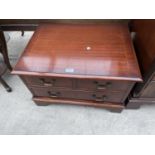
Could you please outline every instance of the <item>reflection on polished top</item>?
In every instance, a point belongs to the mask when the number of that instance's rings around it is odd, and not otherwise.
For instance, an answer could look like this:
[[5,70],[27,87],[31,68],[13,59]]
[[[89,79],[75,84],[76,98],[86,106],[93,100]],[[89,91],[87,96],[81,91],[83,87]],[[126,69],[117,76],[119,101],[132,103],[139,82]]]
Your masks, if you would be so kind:
[[141,76],[139,68],[131,40],[127,25],[117,23],[105,24],[67,24],[46,24],[40,25],[36,31],[18,62],[13,71],[14,74],[34,75],[47,76],[88,78],[108,79],[115,80],[126,80],[141,81]]

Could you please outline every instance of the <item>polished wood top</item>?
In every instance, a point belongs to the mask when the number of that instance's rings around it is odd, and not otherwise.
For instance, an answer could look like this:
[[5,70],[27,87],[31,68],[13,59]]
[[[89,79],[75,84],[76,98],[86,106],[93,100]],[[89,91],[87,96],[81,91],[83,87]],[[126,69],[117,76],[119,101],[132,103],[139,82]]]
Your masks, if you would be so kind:
[[139,68],[131,40],[127,25],[118,23],[108,23],[104,24],[44,24],[39,26],[33,36],[24,52],[18,62],[13,71],[14,74],[25,75],[52,76],[60,77],[91,78],[101,79],[122,80],[141,81],[141,76]]

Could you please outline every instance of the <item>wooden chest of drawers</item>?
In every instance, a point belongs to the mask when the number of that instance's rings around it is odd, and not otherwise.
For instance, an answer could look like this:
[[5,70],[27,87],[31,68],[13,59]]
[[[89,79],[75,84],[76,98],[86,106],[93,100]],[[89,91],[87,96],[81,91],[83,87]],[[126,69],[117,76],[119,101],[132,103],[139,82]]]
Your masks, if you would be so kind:
[[39,105],[47,105],[53,103],[62,103],[86,105],[102,107],[115,111],[121,111],[125,106],[125,102],[135,82],[140,82],[142,81],[136,57],[133,49],[131,40],[127,25],[121,24],[107,23],[105,24],[84,24],[80,25],[76,24],[69,25],[63,24],[46,24],[40,25],[34,34],[27,47],[18,62],[13,71],[13,74],[20,75],[24,82],[33,94],[33,100]]

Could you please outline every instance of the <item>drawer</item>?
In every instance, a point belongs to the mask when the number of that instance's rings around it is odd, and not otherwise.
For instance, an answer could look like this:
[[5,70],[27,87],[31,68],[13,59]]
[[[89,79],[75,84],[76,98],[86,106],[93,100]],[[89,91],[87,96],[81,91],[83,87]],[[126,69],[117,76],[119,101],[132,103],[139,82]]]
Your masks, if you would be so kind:
[[77,89],[82,90],[100,91],[109,90],[123,91],[128,89],[131,85],[131,82],[125,81],[114,81],[98,80],[77,80]]
[[31,86],[37,86],[52,87],[61,87],[72,88],[72,79],[68,78],[59,78],[43,77],[35,77],[25,76],[21,78],[24,79],[28,85],[29,84]]
[[76,99],[91,100],[98,102],[102,102],[106,101],[111,102],[121,102],[123,97],[123,93],[119,92],[106,92],[108,91],[102,92],[90,92],[86,91],[68,90],[58,89],[54,89],[47,87],[34,87],[36,88],[31,88],[31,90],[33,93],[35,97],[43,97],[60,98]]

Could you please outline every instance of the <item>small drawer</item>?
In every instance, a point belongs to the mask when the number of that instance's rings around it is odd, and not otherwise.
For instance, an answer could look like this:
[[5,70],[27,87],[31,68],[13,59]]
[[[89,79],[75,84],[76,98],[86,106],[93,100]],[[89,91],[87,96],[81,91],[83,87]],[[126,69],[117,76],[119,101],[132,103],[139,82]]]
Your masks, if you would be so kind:
[[39,97],[43,97],[58,98],[70,98],[75,99],[76,97],[75,93],[73,92],[75,91],[70,91],[63,89],[58,89],[60,88],[55,89],[55,88],[53,89],[49,87],[43,87],[45,88],[41,87],[34,87],[36,88],[31,88],[31,90],[34,95],[35,96]]
[[77,89],[82,90],[98,91],[102,91],[109,90],[122,91],[126,90],[130,87],[131,83],[132,82],[124,81],[114,81],[98,80],[77,80]]
[[23,76],[25,77],[21,77],[26,81],[26,83],[32,86],[36,86],[51,87],[61,87],[72,88],[72,79],[66,78],[59,78],[43,77],[33,77]]
[[104,91],[106,92],[91,92],[90,95],[91,100],[94,100],[96,102],[112,102],[121,103],[123,98],[123,94],[119,92],[110,92]]
[[39,97],[43,97],[60,98],[76,99],[91,100],[92,100],[96,102],[105,102],[105,101],[109,102],[113,102],[120,103],[122,102],[123,94],[124,93],[118,92],[106,92],[108,91],[102,92],[92,92],[84,91],[70,90],[54,89],[47,87],[42,88],[40,87],[36,88],[35,86],[35,88],[31,88],[32,92],[33,92],[34,96]]

